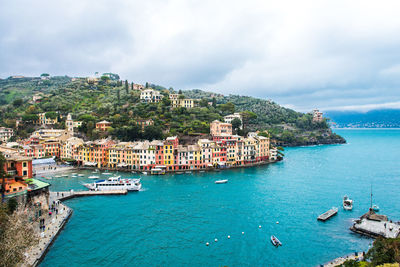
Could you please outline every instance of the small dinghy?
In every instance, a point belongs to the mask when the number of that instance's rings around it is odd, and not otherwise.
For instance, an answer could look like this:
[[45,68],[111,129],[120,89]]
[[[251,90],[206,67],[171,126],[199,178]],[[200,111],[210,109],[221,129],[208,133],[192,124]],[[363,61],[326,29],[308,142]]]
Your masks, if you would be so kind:
[[104,175],[111,175],[113,173],[103,172],[105,173],[101,173]]
[[68,177],[68,175],[62,175],[62,177]]
[[92,175],[94,176],[90,176],[87,178],[92,179],[97,179],[100,177],[98,176]]
[[273,234],[271,237],[271,242],[275,247],[282,246],[282,244]]
[[149,173],[145,171],[143,172],[142,173],[142,174],[147,175]]
[[55,178],[61,178],[61,176],[60,175],[56,175],[56,176],[53,177]]
[[228,180],[226,179],[224,180],[219,180],[215,181],[215,184],[223,184],[228,182]]
[[85,175],[81,174],[78,174],[79,177],[83,177]]

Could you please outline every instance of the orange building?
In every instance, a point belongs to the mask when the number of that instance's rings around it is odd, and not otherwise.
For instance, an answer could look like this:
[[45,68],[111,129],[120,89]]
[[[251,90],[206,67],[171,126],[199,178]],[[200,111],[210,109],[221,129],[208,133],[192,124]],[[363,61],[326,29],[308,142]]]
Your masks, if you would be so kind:
[[111,129],[111,124],[113,123],[104,120],[103,121],[96,123],[96,129],[102,131],[107,131],[110,127]]

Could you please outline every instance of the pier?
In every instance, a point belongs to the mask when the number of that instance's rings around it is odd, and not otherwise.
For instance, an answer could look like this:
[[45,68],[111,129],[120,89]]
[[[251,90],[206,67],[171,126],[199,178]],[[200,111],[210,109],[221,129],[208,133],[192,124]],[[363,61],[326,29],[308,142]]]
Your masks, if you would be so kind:
[[69,199],[76,197],[88,196],[107,195],[125,195],[129,192],[125,189],[126,190],[119,190],[99,191],[92,191],[86,190],[88,191],[76,191],[72,190],[68,191],[52,192],[50,192],[50,199],[55,200],[57,200],[61,201]]
[[377,214],[371,209],[354,223],[350,230],[356,233],[364,235],[372,238],[376,238],[380,236],[386,238],[396,238],[400,236],[400,224],[388,220],[387,217],[388,216]]
[[329,219],[333,216],[337,214],[338,210],[337,208],[333,208],[329,210],[322,214],[318,216],[317,220],[324,221],[328,220]]

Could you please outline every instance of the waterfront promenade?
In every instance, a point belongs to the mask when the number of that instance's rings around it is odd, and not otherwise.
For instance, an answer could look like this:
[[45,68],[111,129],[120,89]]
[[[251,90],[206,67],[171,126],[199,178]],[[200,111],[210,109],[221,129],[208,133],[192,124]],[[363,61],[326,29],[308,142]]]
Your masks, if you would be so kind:
[[355,253],[345,256],[339,257],[329,262],[322,265],[320,266],[327,267],[334,267],[342,265],[345,261],[350,260],[363,260],[364,258],[364,252],[357,252],[359,253]]
[[[57,210],[57,213],[48,214],[44,215],[45,222],[43,225],[44,229],[37,232],[39,239],[38,244],[30,249],[26,254],[26,260],[21,266],[37,266],[44,257],[54,241],[69,219],[72,214],[73,210],[61,202],[62,201],[76,197],[102,195],[123,195],[127,194],[127,190],[98,191],[79,191],[69,190],[71,191],[54,192],[50,192],[49,201],[50,205],[54,205]],[[39,230],[39,223],[35,223],[35,228]]]
[[[38,230],[39,240],[38,244],[30,249],[26,254],[26,261],[21,266],[34,266],[38,265],[45,255],[47,251],[72,214],[72,209],[60,202],[58,202],[57,205],[58,213],[56,214],[53,213],[52,215],[47,214],[43,216],[45,220],[43,232]],[[50,198],[50,203],[54,203],[55,199]],[[35,222],[36,229],[39,229],[39,224]]]

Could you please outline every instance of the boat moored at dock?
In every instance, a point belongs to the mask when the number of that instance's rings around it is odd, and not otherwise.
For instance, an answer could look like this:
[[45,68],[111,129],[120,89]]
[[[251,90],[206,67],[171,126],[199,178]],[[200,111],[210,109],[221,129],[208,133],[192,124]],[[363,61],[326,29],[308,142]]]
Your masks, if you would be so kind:
[[324,221],[328,220],[329,219],[333,216],[337,214],[338,210],[338,208],[334,207],[333,208],[318,216],[317,220]]
[[226,179],[224,180],[219,180],[215,181],[215,184],[223,184],[228,182],[228,180]]
[[93,182],[95,183],[88,183],[83,185],[89,189],[89,190],[100,191],[119,190],[138,191],[140,190],[142,185],[141,184],[140,179],[123,179],[122,180],[120,176],[115,177],[111,177],[106,180],[100,180]]

